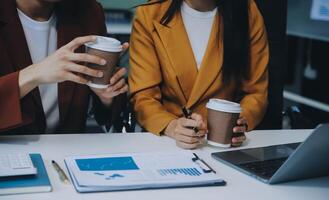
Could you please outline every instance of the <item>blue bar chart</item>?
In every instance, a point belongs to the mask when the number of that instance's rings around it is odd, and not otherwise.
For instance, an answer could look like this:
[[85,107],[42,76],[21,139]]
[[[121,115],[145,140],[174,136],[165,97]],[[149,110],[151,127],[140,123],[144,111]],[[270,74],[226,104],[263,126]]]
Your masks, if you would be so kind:
[[321,5],[323,6],[320,6],[319,11],[320,15],[327,16],[329,16],[329,7],[324,6],[326,5]]
[[180,168],[178,169],[162,169],[158,170],[158,173],[162,176],[167,176],[178,175],[195,176],[200,176],[201,174],[201,173],[198,169],[194,168]]

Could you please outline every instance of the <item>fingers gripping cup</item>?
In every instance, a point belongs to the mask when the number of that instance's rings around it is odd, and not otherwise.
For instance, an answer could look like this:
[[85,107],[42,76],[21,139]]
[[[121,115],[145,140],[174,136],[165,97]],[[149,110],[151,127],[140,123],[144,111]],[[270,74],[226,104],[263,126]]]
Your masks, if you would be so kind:
[[104,76],[99,78],[95,77],[90,77],[90,81],[87,85],[93,88],[99,88],[97,89],[107,88],[113,75],[118,61],[121,53],[123,49],[121,42],[113,38],[98,36],[95,42],[86,43],[85,45],[86,49],[86,53],[100,57],[106,60],[107,62],[104,66],[91,63],[87,63],[87,66],[90,68],[102,71],[104,75],[102,75]]
[[206,106],[208,110],[208,128],[209,132],[207,138],[209,144],[214,146],[227,148],[230,147],[233,134],[233,129],[236,125],[237,121],[242,110],[240,104],[224,100],[218,99],[210,99]]

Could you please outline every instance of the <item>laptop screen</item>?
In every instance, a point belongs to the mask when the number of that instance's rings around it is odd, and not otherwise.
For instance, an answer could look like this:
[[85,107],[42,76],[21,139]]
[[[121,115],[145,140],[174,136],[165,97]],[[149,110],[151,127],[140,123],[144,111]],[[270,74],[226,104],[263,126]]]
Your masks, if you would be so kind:
[[261,161],[277,159],[284,158],[288,158],[294,151],[298,146],[301,143],[291,143],[293,144],[288,144],[280,145],[265,147],[248,149],[223,152],[217,153],[216,156],[221,159],[233,164],[238,164],[250,162]]

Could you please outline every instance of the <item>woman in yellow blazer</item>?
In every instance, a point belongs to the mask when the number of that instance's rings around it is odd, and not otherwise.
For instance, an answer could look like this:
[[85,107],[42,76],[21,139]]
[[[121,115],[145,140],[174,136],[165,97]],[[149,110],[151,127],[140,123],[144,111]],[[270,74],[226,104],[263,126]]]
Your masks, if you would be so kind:
[[[242,133],[253,129],[262,119],[266,110],[267,104],[268,74],[267,66],[269,57],[268,44],[263,19],[256,5],[254,0],[153,0],[137,8],[131,37],[130,60],[131,69],[129,76],[131,99],[138,121],[146,130],[158,135],[165,134],[175,139],[179,147],[190,149],[196,148],[207,132],[206,122],[207,113],[206,104],[210,98],[219,98],[239,102],[243,110],[234,130],[235,133]],[[206,33],[209,27],[208,42],[205,46],[204,52],[201,62],[196,60],[197,55],[191,39],[196,36],[204,37]],[[211,26],[199,27],[195,17],[202,16],[203,12],[215,12]],[[183,106],[193,111],[192,119],[185,119],[181,110]],[[244,135],[232,139],[232,146],[239,146],[246,139]],[[197,127],[199,131],[196,135],[190,127]],[[190,15],[184,13],[184,9],[190,10]],[[194,39],[194,43],[199,41]]]

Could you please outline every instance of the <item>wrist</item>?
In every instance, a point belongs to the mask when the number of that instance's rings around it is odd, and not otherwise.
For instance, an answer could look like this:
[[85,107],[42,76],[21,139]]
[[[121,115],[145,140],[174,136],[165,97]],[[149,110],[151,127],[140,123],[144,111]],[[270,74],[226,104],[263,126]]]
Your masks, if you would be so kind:
[[173,138],[173,136],[174,130],[177,124],[177,119],[175,119],[171,121],[170,122],[167,126],[164,132],[165,135],[170,137]]
[[113,98],[109,99],[104,99],[100,97],[99,98],[101,102],[105,107],[110,108],[112,106],[113,102]]
[[36,74],[32,68],[32,66],[31,66],[24,69],[19,72],[19,85],[27,85],[34,88],[38,86],[38,79]]
[[26,68],[20,71],[19,70],[18,82],[20,90],[20,96],[23,97],[28,93],[38,86],[39,85],[36,76],[36,74],[33,69],[32,71],[32,66],[30,66]]
[[25,72],[23,72],[26,77],[27,77],[27,81],[32,85],[36,87],[37,87],[42,84],[41,79],[42,78],[39,74],[37,69],[37,65],[33,64],[34,65],[31,65],[23,70]]
[[34,64],[32,65],[28,68],[28,69],[30,73],[32,83],[36,86],[34,87],[37,87],[42,84],[43,84],[42,79],[43,78],[45,78],[41,76],[38,69],[38,65]]

